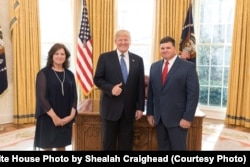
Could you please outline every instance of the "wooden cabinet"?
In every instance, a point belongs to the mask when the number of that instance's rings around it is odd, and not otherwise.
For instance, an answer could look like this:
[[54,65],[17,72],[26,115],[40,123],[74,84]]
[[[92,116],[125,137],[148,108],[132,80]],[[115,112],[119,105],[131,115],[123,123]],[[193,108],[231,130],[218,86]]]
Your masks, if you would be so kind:
[[[79,105],[78,110],[78,115],[75,122],[73,126],[72,150],[89,150],[87,151],[96,150],[102,150],[101,119],[99,113],[99,100],[86,99],[82,101]],[[157,147],[156,130],[148,124],[146,115],[144,115],[140,120],[136,121],[134,135],[134,143],[133,150],[143,151],[146,150],[152,150],[150,151],[158,150]],[[201,112],[197,111],[194,120],[190,129],[188,133],[188,150],[201,150],[202,142],[202,127],[203,119],[205,115]]]

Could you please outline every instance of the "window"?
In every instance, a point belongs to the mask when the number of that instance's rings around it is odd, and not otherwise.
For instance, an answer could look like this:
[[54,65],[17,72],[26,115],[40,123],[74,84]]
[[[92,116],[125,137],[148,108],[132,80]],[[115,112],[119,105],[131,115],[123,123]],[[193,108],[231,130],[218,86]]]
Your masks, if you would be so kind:
[[[227,100],[228,80],[229,74],[231,51],[232,33],[234,18],[234,12],[235,0],[200,0],[198,1],[193,1],[194,5],[195,17],[194,18],[196,42],[197,46],[197,67],[200,83],[200,93],[199,104],[204,106],[226,108]],[[127,29],[131,32],[132,42],[130,50],[140,55],[144,58],[145,70],[146,75],[149,71],[150,66],[152,62],[150,61],[152,41],[153,38],[152,33],[153,17],[153,12],[154,0],[118,0],[118,28],[123,28]],[[139,6],[141,6],[139,14],[137,11]]]
[[199,77],[200,85],[200,93],[199,104],[201,105],[219,107],[226,107],[227,103],[227,97],[228,85],[230,62],[231,53],[232,33],[234,20],[234,16],[235,0],[200,0],[198,4],[195,6],[198,11],[196,14],[197,26],[195,33],[196,33],[197,55],[197,69]]
[[[42,53],[41,62],[41,67],[44,67],[46,64],[48,52],[50,48],[51,48],[53,44],[59,42],[65,44],[68,49],[72,54],[73,40],[72,42],[73,36],[73,18],[71,8],[71,0],[41,0],[39,1],[40,11],[40,18],[41,40],[41,49]],[[71,60],[70,67],[74,72],[74,57],[71,53]]]
[[[154,0],[118,0],[118,20],[118,25],[118,29],[127,29],[131,34],[131,45],[129,50],[139,55],[143,58],[144,62],[145,70],[145,74],[149,74],[149,71],[151,63],[150,61],[151,59],[151,51],[153,35],[153,24]],[[138,11],[138,6],[140,9],[139,13]]]

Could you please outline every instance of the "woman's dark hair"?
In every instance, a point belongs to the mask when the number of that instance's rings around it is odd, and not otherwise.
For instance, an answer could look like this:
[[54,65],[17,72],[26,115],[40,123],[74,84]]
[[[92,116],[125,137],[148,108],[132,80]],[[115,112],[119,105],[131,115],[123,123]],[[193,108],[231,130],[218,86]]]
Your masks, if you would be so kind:
[[65,68],[65,69],[69,67],[69,62],[68,58],[70,57],[70,53],[64,44],[60,43],[55,43],[51,48],[48,53],[47,62],[46,67],[52,67],[53,65],[53,56],[55,53],[57,51],[62,48],[63,48],[65,52],[66,58],[65,62],[63,64],[63,68]]

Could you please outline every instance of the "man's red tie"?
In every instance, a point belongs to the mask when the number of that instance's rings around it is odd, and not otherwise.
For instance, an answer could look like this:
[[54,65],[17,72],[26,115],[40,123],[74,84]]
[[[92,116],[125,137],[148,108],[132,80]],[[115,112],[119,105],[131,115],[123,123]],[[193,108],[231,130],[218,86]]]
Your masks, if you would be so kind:
[[165,61],[165,66],[162,72],[162,86],[164,84],[168,73],[168,63],[169,65],[168,61]]

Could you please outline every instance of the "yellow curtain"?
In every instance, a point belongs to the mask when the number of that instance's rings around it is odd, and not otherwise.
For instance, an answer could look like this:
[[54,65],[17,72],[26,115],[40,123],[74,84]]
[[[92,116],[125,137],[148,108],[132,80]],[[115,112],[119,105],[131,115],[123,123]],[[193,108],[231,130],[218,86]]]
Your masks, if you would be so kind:
[[34,123],[35,121],[34,117],[35,109],[35,82],[36,74],[40,68],[40,35],[38,13],[38,0],[10,0],[10,24],[13,53],[14,88],[14,116],[13,123],[17,124],[30,123]]
[[160,45],[159,44],[160,39],[164,37],[165,36],[172,36],[176,41],[176,48],[179,49],[179,44],[180,42],[182,29],[185,19],[188,8],[191,2],[191,0],[156,0],[156,13],[155,17],[156,23],[155,21],[154,36],[155,36],[152,49],[152,53],[153,57],[152,56],[152,61],[155,61],[161,59],[159,52]]
[[226,115],[225,124],[242,126],[250,129],[250,69],[250,52],[249,48],[250,44],[250,32],[248,28],[250,28],[250,1],[240,0],[236,0],[235,17],[234,31],[233,38],[232,46],[231,63],[228,94],[227,111]]
[[[94,74],[98,58],[101,53],[104,52],[114,49],[114,39],[115,17],[115,0],[86,0],[87,7],[90,27],[90,29],[93,41],[93,72]],[[76,40],[77,38],[80,26],[80,21],[82,6],[82,0],[78,0],[78,1],[75,5],[75,17],[75,31],[77,32],[74,36]],[[88,96],[84,96],[83,91],[81,91],[80,84],[78,84],[78,90],[80,90],[79,97],[79,102],[83,99],[91,98],[94,99],[98,99],[100,95],[100,91],[95,87],[92,91]],[[76,42],[75,44],[75,49],[76,47]]]

